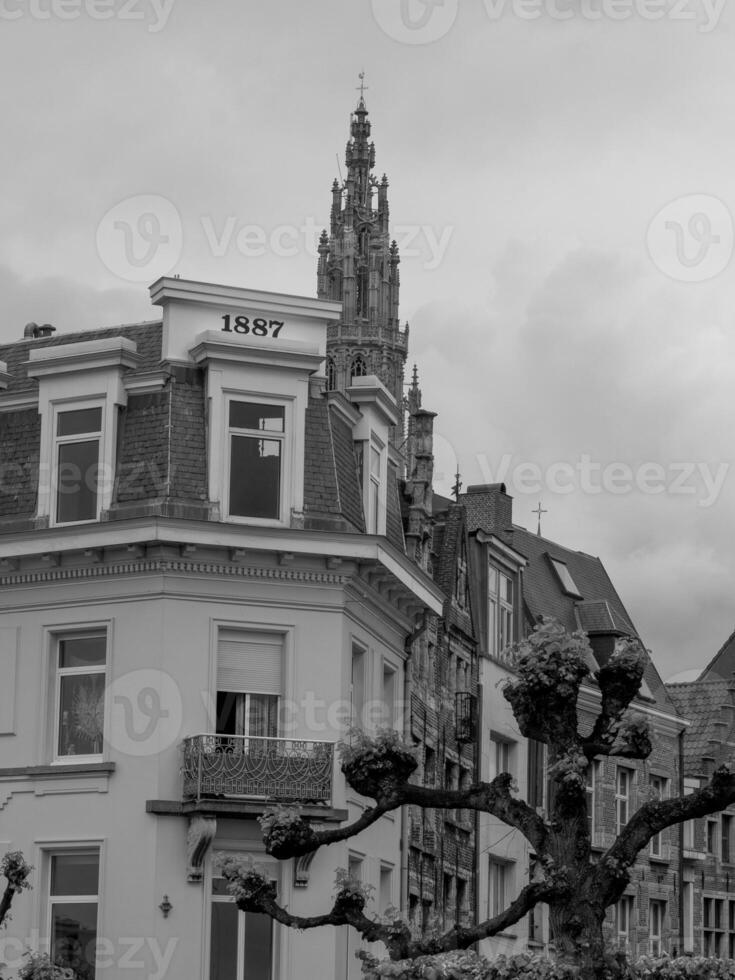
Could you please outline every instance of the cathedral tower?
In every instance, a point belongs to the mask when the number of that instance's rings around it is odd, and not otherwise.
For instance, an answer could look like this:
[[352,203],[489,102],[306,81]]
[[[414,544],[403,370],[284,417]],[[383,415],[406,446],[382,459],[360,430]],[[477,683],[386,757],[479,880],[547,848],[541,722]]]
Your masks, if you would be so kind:
[[374,174],[375,148],[370,139],[371,127],[361,85],[359,102],[351,118],[351,137],[347,144],[345,157],[347,172],[345,182],[333,182],[330,232],[323,231],[319,242],[318,297],[343,302],[342,320],[328,327],[327,352],[327,388],[345,391],[354,377],[376,374],[396,399],[401,419],[394,434],[394,444],[399,448],[403,442],[403,386],[409,327],[401,331],[399,321],[399,254],[396,242],[390,242],[389,230],[388,181],[385,175],[379,181]]

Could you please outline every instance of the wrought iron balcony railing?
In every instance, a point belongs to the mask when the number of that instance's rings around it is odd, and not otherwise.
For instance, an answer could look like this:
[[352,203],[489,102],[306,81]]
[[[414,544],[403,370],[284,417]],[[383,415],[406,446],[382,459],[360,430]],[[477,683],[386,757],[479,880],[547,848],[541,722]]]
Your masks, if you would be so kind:
[[183,794],[185,801],[219,798],[247,798],[291,802],[331,803],[333,771],[334,743],[286,738],[274,738],[209,734],[201,734],[185,738],[183,749]]

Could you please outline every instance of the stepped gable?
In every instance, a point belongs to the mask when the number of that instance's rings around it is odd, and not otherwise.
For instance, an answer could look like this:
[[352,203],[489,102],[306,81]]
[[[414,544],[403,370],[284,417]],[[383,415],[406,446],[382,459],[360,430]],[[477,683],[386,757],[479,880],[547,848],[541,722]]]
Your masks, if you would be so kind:
[[447,500],[449,507],[439,515],[443,520],[434,527],[434,550],[437,557],[434,563],[434,579],[446,596],[444,617],[447,624],[461,630],[466,636],[474,638],[475,632],[471,609],[471,591],[468,587],[464,606],[457,595],[458,575],[458,564],[462,559],[467,565],[468,559],[466,541],[466,514],[463,506]]

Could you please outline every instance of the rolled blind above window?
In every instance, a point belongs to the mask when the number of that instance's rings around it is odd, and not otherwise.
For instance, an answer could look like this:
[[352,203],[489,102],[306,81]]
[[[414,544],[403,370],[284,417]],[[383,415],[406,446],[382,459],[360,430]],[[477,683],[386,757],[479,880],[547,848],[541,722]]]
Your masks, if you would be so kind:
[[284,640],[283,634],[225,628],[219,629],[217,656],[217,690],[224,691],[282,695]]

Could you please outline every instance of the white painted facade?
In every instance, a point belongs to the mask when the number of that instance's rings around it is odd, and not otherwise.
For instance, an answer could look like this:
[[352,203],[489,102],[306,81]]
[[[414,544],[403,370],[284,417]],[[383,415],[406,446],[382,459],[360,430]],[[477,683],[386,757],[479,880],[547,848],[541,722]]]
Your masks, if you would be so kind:
[[[358,977],[354,940],[332,927],[301,933],[275,926],[268,950],[263,930],[214,893],[217,855],[234,851],[272,867],[280,899],[293,913],[314,914],[329,910],[336,867],[351,867],[394,905],[404,901],[400,848],[402,815],[389,816],[348,844],[331,846],[298,868],[266,859],[256,818],[264,806],[262,798],[235,793],[185,800],[182,781],[183,739],[215,732],[225,635],[279,648],[279,737],[299,742],[335,742],[349,726],[355,698],[354,649],[362,652],[361,700],[383,704],[387,672],[393,677],[395,725],[401,724],[405,645],[422,610],[441,611],[441,595],[431,581],[382,535],[305,531],[298,524],[303,507],[304,413],[310,379],[322,364],[327,322],[335,317],[336,304],[166,280],[152,287],[153,299],[164,306],[164,357],[207,367],[211,522],[144,516],[110,523],[95,521],[0,534],[0,851],[19,848],[34,866],[32,892],[17,896],[9,929],[0,939],[0,956],[11,979],[24,947],[48,948],[55,913],[81,904],[96,914],[96,979],[197,978],[204,980],[301,980],[305,977]],[[283,496],[275,520],[228,519],[221,490],[226,472],[223,411],[227,395],[274,399],[287,404]],[[239,336],[213,336],[212,318],[254,308],[267,319],[285,321],[282,337],[242,342]],[[358,815],[363,803],[347,789],[335,758],[329,801],[305,808],[322,825]],[[98,866],[97,894],[59,894],[60,879],[83,880],[77,859]],[[63,660],[81,636],[97,650],[88,662]],[[84,694],[94,702],[81,729],[79,698]],[[48,491],[40,497],[46,514],[54,514]],[[81,371],[74,397],[87,396]],[[52,371],[54,358],[34,358]]]

